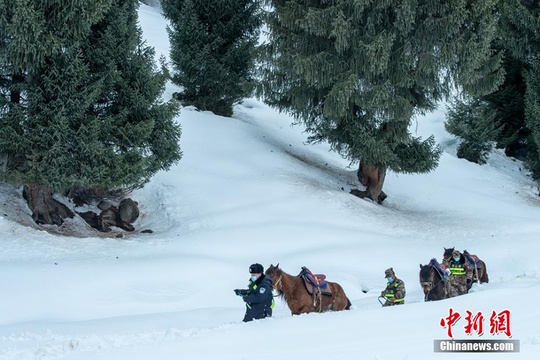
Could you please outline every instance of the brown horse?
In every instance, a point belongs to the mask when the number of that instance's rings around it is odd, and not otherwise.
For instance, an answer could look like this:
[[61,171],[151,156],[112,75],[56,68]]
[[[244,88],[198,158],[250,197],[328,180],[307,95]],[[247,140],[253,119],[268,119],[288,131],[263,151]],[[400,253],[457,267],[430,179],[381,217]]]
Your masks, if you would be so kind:
[[449,290],[447,281],[445,281],[444,276],[433,264],[433,262],[437,263],[435,259],[432,259],[429,264],[425,265],[420,264],[420,268],[419,279],[425,296],[423,301],[434,301],[449,298]]
[[304,313],[349,310],[351,303],[347,297],[342,287],[337,283],[331,282],[327,282],[331,291],[331,295],[326,295],[319,293],[315,295],[311,295],[307,290],[301,275],[295,276],[285,273],[278,265],[270,265],[264,274],[271,277],[273,281],[273,288],[278,291],[280,296],[285,299],[288,306],[291,311],[292,315],[298,315]]
[[[479,259],[478,263],[473,263],[465,256],[466,250],[461,252],[465,259],[470,263],[473,270],[473,282],[484,283],[489,283],[489,277],[488,277],[486,265],[484,261]],[[443,259],[446,261],[450,259],[455,248],[454,247],[450,248],[444,248]],[[472,287],[472,282],[471,285]]]

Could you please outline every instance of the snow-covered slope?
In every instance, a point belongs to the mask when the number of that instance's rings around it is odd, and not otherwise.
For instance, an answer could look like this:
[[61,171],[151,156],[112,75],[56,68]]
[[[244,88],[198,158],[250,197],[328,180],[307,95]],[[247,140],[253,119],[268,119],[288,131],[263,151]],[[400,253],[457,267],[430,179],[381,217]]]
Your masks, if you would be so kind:
[[[503,358],[530,359],[540,355],[540,310],[535,301],[540,290],[539,235],[540,208],[536,189],[519,163],[496,152],[483,167],[455,158],[455,140],[444,131],[444,109],[417,120],[417,134],[425,137],[433,133],[445,149],[438,170],[426,175],[388,175],[385,187],[389,197],[382,206],[349,195],[347,191],[356,186],[355,169],[323,145],[307,146],[301,127],[291,127],[291,119],[252,98],[237,106],[233,118],[226,118],[184,107],[181,113],[183,159],[168,172],[159,174],[143,189],[132,194],[142,208],[141,226],[155,232],[121,239],[58,237],[12,221],[9,217],[0,217],[1,244],[0,249],[0,359],[131,359],[367,359],[433,359],[458,357],[433,352],[433,340],[449,338],[439,321],[448,315],[450,308],[463,314],[453,331],[456,339],[509,339],[505,334],[490,335],[489,317],[492,312],[511,311],[512,339],[521,341],[520,354],[460,354],[473,359]],[[296,275],[304,265],[342,285],[353,304],[352,311],[293,316],[278,298],[273,318],[242,324],[243,303],[231,290],[246,286],[249,265],[256,261],[266,266],[279,262],[284,271]],[[433,257],[441,259],[443,248],[453,246],[478,254],[487,264],[491,283],[474,286],[470,295],[425,304],[418,279],[419,264],[425,264]],[[156,8],[141,5],[140,22],[149,44],[156,48],[157,56],[168,53],[166,23]],[[385,285],[382,273],[391,266],[407,287],[406,306],[382,309],[376,299]],[[464,334],[465,310],[485,314],[484,336]],[[2,202],[12,199],[4,190],[0,195]],[[164,97],[177,90],[170,84]]]

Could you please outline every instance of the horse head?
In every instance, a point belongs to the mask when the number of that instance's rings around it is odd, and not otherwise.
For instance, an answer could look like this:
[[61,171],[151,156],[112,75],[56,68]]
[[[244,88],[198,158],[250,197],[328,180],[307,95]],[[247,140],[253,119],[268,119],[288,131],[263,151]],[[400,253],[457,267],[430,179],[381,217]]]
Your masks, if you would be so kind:
[[281,281],[282,271],[279,267],[279,262],[275,267],[272,263],[268,268],[265,273],[265,275],[270,277],[272,279],[273,287],[276,290],[280,291],[281,285]]
[[453,248],[444,248],[443,259],[443,260],[447,260],[451,258],[452,256],[453,250],[454,252],[455,247],[451,247]]
[[433,283],[432,268],[430,265],[424,265],[420,264],[420,274],[419,272],[420,283],[423,289],[424,294],[427,296],[427,295],[433,287]]

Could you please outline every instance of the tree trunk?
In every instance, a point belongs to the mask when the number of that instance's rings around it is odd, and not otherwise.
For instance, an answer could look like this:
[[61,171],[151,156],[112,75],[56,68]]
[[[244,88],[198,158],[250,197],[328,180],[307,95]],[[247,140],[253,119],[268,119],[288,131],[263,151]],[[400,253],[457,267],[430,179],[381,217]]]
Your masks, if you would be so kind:
[[22,75],[21,71],[16,72],[18,73],[12,75],[12,90],[10,96],[10,102],[15,104],[19,104],[21,101],[21,92],[19,88],[18,89],[18,85],[24,82],[25,80],[24,76]]
[[379,167],[374,165],[361,162],[357,173],[358,179],[363,186],[366,186],[366,190],[363,191],[356,189],[351,190],[350,193],[361,198],[365,198],[366,197],[380,204],[385,200],[387,196],[382,189],[384,183],[386,172],[386,168]]
[[52,192],[38,184],[25,184],[23,191],[23,196],[32,212],[32,217],[37,224],[60,225],[63,223],[65,218],[73,218],[74,216],[73,212],[65,205],[52,198]]

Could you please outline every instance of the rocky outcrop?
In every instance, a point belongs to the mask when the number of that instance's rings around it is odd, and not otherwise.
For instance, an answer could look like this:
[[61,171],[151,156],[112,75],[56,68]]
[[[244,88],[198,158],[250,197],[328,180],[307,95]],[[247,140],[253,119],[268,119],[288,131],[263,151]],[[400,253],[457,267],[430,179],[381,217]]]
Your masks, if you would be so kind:
[[117,227],[130,232],[136,230],[132,224],[139,218],[139,212],[138,203],[129,198],[126,198],[121,201],[118,206],[116,206],[109,202],[102,201],[97,207],[102,211],[98,214],[92,211],[82,212],[78,213],[90,226],[100,231],[105,232],[111,231],[111,227]]

